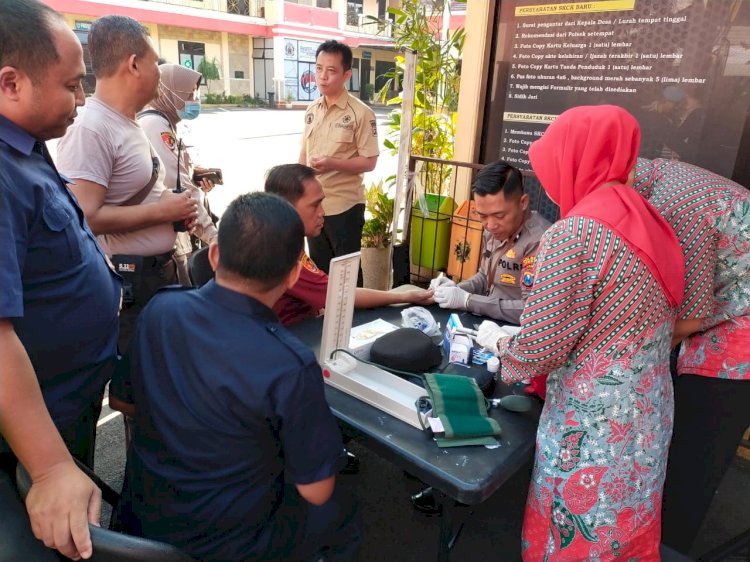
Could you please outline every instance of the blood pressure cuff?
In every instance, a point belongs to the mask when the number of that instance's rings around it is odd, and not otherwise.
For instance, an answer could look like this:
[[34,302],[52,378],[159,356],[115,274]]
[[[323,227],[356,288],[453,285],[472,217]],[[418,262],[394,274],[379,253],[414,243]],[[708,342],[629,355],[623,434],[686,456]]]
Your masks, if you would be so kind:
[[496,444],[496,437],[502,433],[499,423],[487,415],[487,402],[474,379],[456,375],[427,373],[425,377],[425,384],[433,410],[433,417],[439,418],[445,430],[444,436],[435,435],[438,446],[445,447],[471,445],[489,445]]
[[495,387],[495,374],[488,371],[484,365],[478,366],[471,366],[460,363],[449,363],[441,372],[445,374],[450,374],[472,378],[477,384],[484,396],[489,398],[493,395]]
[[416,328],[401,328],[382,336],[373,343],[370,352],[370,360],[384,367],[405,371],[417,373],[426,371],[440,364],[442,359],[442,355],[439,347],[435,345],[431,338]]

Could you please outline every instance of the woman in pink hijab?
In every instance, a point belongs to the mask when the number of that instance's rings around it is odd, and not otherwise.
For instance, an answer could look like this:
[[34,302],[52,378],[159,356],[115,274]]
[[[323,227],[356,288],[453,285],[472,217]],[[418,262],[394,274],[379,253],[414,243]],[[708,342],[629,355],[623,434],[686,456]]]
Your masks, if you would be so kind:
[[683,254],[671,228],[642,196],[629,187],[640,143],[640,129],[634,117],[617,106],[576,107],[561,114],[529,149],[530,162],[546,192],[560,207],[562,217],[543,236],[536,264],[534,285],[521,320],[521,330],[515,337],[498,339],[490,323],[480,326],[478,341],[488,347],[498,347],[504,382],[528,381],[534,377],[548,375],[546,399],[537,435],[536,460],[526,507],[523,534],[523,559],[527,561],[618,560],[659,561],[661,497],[673,419],[673,394],[669,368],[669,355],[674,322],[683,295]]

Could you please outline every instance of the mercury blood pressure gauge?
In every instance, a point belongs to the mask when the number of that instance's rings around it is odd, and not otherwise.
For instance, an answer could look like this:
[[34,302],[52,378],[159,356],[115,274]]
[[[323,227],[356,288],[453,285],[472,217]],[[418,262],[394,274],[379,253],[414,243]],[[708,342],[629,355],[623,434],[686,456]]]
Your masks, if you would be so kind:
[[321,362],[328,361],[333,350],[348,348],[353,317],[356,286],[360,259],[360,252],[350,254],[334,258],[330,262],[325,312],[320,357]]

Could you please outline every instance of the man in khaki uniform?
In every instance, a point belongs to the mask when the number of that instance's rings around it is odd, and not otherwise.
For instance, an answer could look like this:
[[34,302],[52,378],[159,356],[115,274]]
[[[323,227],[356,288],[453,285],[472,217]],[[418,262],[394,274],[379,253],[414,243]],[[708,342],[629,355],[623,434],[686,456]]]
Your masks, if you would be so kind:
[[436,289],[434,299],[443,308],[459,309],[518,325],[528,295],[533,285],[535,259],[541,237],[550,224],[545,218],[528,208],[529,202],[528,195],[523,192],[523,183],[520,171],[504,162],[500,161],[484,166],[472,185],[476,207],[476,218],[482,222],[485,230],[483,234],[483,252],[478,273],[457,285],[448,278],[442,277],[433,280],[430,285]]
[[321,44],[316,51],[316,81],[321,97],[310,105],[305,114],[305,125],[299,162],[314,169],[324,189],[325,197],[323,204],[325,215],[324,227],[320,235],[308,239],[311,257],[327,274],[331,258],[360,250],[365,207],[363,174],[375,168],[379,152],[375,114],[372,109],[350,94],[345,87],[351,76],[352,52],[345,44],[332,40]]

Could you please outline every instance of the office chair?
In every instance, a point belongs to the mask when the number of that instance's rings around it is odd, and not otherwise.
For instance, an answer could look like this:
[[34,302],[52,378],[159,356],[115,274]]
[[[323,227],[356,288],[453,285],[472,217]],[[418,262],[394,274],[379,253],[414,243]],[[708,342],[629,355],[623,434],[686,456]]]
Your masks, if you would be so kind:
[[189,276],[194,287],[201,287],[209,281],[214,278],[214,272],[210,264],[208,257],[208,247],[204,247],[192,253],[188,263]]
[[[89,524],[93,549],[93,553],[89,561],[94,562],[194,562],[196,561],[172,545],[144,538],[132,536]],[[78,465],[97,485],[102,491],[102,499],[115,508],[119,500],[119,495],[86,466],[76,461]],[[19,463],[16,470],[16,483],[20,496],[24,501],[31,487],[31,479],[24,467]]]
[[559,207],[549,198],[544,190],[539,190],[541,191],[537,205],[535,208],[541,215],[552,223],[555,223],[559,218]]
[[553,223],[559,218],[559,209],[557,205],[550,200],[537,178],[529,175],[524,177],[524,190],[529,198],[529,208],[536,211],[541,215],[548,220]]

